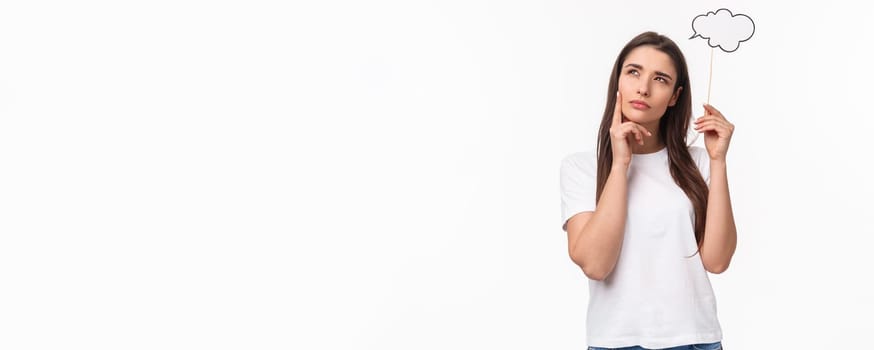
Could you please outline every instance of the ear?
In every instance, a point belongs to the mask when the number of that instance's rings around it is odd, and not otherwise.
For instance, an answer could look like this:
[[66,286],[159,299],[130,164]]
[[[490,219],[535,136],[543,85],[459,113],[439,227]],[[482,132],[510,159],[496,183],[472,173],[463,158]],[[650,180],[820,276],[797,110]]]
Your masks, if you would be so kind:
[[668,105],[670,107],[675,105],[679,97],[681,92],[682,92],[683,88],[681,85],[673,95]]

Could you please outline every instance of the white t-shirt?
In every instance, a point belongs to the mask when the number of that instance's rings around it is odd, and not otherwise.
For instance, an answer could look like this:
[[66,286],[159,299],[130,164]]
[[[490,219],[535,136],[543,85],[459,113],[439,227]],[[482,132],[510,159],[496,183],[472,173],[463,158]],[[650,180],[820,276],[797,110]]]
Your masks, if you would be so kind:
[[[614,269],[603,281],[589,280],[589,301],[587,315],[587,341],[589,346],[604,347],[642,346],[648,348],[662,348],[692,344],[722,341],[722,332],[717,316],[717,305],[710,281],[699,254],[686,258],[696,252],[697,247],[694,235],[694,209],[690,200],[674,181],[669,171],[667,148],[657,152],[646,154],[633,154],[628,171],[628,208],[624,236],[619,257]],[[568,219],[577,213],[596,210],[597,154],[593,151],[572,153],[562,160],[560,182],[563,231]],[[709,157],[705,149],[693,145],[688,149],[709,187]]]

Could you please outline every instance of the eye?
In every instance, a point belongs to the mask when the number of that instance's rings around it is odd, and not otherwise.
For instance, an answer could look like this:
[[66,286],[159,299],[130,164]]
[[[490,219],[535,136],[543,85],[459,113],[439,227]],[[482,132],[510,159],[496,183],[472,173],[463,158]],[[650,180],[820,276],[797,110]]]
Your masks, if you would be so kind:
[[655,79],[658,79],[656,80],[661,79],[662,82],[664,83],[668,83],[668,81],[663,77],[660,76]]
[[628,74],[637,75],[638,71],[635,69],[633,68],[628,71]]

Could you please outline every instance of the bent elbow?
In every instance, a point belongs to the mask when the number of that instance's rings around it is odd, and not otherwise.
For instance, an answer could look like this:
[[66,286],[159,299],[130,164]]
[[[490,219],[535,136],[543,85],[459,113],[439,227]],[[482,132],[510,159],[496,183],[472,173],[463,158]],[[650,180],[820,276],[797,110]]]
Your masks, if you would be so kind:
[[581,269],[586,277],[592,280],[598,281],[602,281],[606,278],[609,273],[609,271],[591,266],[593,264],[585,264],[579,259],[571,257],[572,259]]
[[721,264],[717,265],[705,265],[705,270],[706,270],[711,273],[716,274],[720,274],[726,271],[728,267],[728,264]]
[[603,281],[607,276],[609,274],[602,271],[593,271],[593,269],[587,269],[583,268],[583,271],[587,278],[597,281]]

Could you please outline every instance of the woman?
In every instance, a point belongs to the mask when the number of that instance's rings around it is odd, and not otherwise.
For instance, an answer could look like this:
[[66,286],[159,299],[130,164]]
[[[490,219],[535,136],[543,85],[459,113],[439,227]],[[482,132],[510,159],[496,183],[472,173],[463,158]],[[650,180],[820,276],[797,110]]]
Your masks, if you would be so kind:
[[589,279],[590,296],[587,314],[588,349],[722,349],[722,331],[717,317],[716,302],[707,272],[722,273],[728,266],[736,248],[736,230],[730,203],[726,167],[726,154],[734,128],[717,109],[705,104],[705,114],[694,122],[696,131],[704,134],[705,149],[685,144],[691,117],[691,98],[687,65],[681,51],[671,39],[653,32],[645,32],[632,39],[618,55],[610,78],[607,103],[600,127],[596,151],[570,153],[561,163],[562,228],[567,232],[570,257]]

